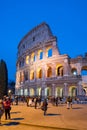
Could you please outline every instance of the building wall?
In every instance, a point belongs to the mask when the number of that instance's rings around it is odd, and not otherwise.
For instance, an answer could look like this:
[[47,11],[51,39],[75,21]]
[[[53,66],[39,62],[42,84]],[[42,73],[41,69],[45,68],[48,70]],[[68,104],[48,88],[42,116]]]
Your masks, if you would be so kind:
[[16,74],[16,83],[15,90],[16,88],[15,94],[18,95],[23,95],[28,96],[26,95],[33,96],[58,96],[62,97],[73,96],[80,96],[84,95],[83,90],[82,80],[81,71],[83,66],[87,66],[87,60],[84,60],[83,64],[82,62],[84,58],[81,58],[71,59],[67,54],[61,55],[58,49],[57,44],[57,38],[54,36],[53,35],[50,28],[46,23],[42,23],[30,31],[21,41],[18,46],[18,57],[16,65],[17,69]]

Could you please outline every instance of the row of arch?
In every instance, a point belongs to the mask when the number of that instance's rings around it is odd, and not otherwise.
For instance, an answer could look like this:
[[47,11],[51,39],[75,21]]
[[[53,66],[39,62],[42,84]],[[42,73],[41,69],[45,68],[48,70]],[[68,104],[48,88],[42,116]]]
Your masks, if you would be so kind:
[[[19,61],[17,66],[20,67],[22,67],[26,64],[27,66],[30,62],[34,62],[38,60],[36,59],[42,60],[44,58],[44,54],[43,50],[40,49],[40,51],[39,49],[36,56],[35,52],[32,52],[31,55],[27,55],[24,59],[23,57],[20,62]],[[46,51],[46,57],[49,57],[47,58],[52,57],[53,53],[52,47],[47,47],[45,51]]]
[[[22,82],[28,80],[28,79],[33,80],[36,78],[39,79],[43,78],[43,71],[40,67],[39,69],[38,67],[37,72],[35,77],[35,73],[34,70],[31,70],[29,75],[28,72],[29,71],[23,71],[17,74],[17,78],[18,82]],[[59,66],[57,66],[56,69],[56,76],[63,76],[63,66],[61,65]],[[48,68],[47,66],[47,71],[45,72],[47,72],[45,76],[48,77],[52,77],[52,72],[53,74],[52,70],[53,71],[51,66],[49,66]]]
[[[20,89],[18,92],[18,95],[31,96],[31,97],[34,96],[41,96],[42,92],[41,91],[41,87],[39,87],[36,89],[36,93],[34,88],[30,88],[28,93],[28,89],[27,88],[23,90],[24,89]],[[77,95],[77,88],[75,86],[71,86],[70,88],[69,86],[69,92],[68,90],[67,96],[76,97]],[[64,96],[63,93],[63,88],[61,87],[56,87],[55,91],[55,95],[53,96],[58,97],[56,96],[60,97],[63,97]],[[51,96],[52,96],[52,89],[50,87],[46,87],[44,90],[44,95],[42,96],[48,96],[46,97]],[[85,96],[86,94],[87,93],[85,89],[83,89],[84,93]]]
[[[35,72],[36,71],[32,70],[29,72],[27,71],[19,72],[17,75],[18,82],[22,82],[28,80],[28,79],[33,80],[36,78],[39,79],[43,78],[43,72],[42,68],[38,68],[35,76]],[[61,65],[57,65],[56,68],[56,76],[63,76],[64,74],[64,69],[62,65],[60,64]],[[45,77],[49,77],[47,78],[52,77],[53,73],[53,70],[51,66],[47,67],[47,68],[46,72]],[[74,68],[73,67],[71,71],[72,75],[77,75],[77,70]],[[87,70],[85,69],[84,71],[84,69],[83,67],[81,72],[83,73],[85,70],[85,74],[87,75]]]

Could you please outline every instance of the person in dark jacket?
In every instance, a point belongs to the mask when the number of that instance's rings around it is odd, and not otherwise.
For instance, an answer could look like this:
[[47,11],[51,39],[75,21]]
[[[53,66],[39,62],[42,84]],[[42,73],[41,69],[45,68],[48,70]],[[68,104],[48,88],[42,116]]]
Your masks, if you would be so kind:
[[44,99],[42,107],[43,107],[44,115],[46,115],[47,109],[48,104],[47,99]]

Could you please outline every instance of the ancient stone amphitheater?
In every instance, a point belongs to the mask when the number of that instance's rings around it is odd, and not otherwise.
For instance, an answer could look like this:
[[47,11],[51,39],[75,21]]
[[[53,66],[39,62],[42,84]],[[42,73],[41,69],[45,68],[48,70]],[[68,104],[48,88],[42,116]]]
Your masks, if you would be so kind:
[[17,68],[16,75],[15,95],[34,96],[46,96],[44,97],[53,96],[65,97],[69,96],[73,97],[78,96],[86,96],[87,92],[87,75],[82,75],[82,72],[87,70],[87,54],[86,54],[83,56],[79,56],[75,58],[71,58],[66,54],[61,55],[58,49],[57,37],[55,37],[52,33],[50,28],[48,24],[44,23],[41,23],[41,24],[37,26],[33,29],[27,34],[26,34],[20,42],[18,46],[18,50],[16,68]]

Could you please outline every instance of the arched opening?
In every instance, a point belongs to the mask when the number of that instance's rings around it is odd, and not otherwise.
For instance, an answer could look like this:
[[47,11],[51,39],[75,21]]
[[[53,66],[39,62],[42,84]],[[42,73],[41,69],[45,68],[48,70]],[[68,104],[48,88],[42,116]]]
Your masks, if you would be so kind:
[[51,89],[52,88],[48,87],[46,88],[45,89],[45,95],[46,97],[51,96]]
[[48,67],[47,73],[47,77],[52,77],[52,68],[50,67]]
[[42,69],[38,69],[37,74],[37,78],[41,79],[42,77]]
[[83,66],[81,70],[81,75],[83,76],[87,76],[87,66]]
[[57,76],[63,76],[63,66],[57,66],[56,71]]
[[51,46],[49,47],[47,47],[46,51],[47,49],[46,54],[48,58],[52,57],[53,53],[52,55],[53,52],[51,51],[53,51]]
[[87,89],[85,88],[83,88],[82,95],[86,96],[87,92]]
[[23,89],[20,89],[20,95],[23,96]]
[[71,72],[73,76],[74,75],[77,75],[77,69],[76,68],[72,68]]
[[76,97],[77,95],[77,90],[75,86],[71,86],[69,89],[69,94],[67,94],[71,97]]
[[31,71],[30,74],[30,80],[34,80],[34,71]]
[[39,60],[42,60],[43,58],[43,51],[41,50],[39,50],[38,53]]
[[63,88],[59,87],[57,87],[56,90],[56,97],[63,97]]
[[37,90],[37,96],[41,96],[41,87],[38,87]]
[[31,97],[35,95],[34,89],[32,88],[30,88],[30,95]]
[[29,64],[29,55],[28,57],[27,55],[25,60],[26,64]]
[[34,61],[32,62],[36,61],[36,57],[34,53],[32,53],[31,56],[31,61]]
[[24,89],[24,96],[28,96],[28,89]]
[[25,74],[24,70],[22,73],[21,71],[21,82],[23,82],[25,78],[24,76]]

